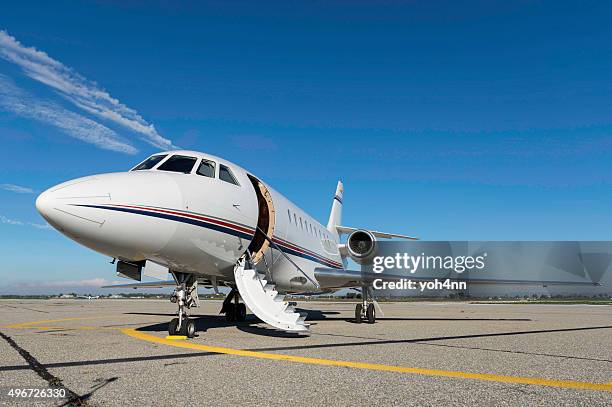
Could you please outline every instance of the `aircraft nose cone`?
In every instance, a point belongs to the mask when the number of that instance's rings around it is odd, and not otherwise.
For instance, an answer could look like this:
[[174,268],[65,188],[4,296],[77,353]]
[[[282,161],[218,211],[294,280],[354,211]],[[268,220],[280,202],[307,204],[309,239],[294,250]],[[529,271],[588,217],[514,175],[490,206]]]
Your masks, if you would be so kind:
[[54,203],[53,191],[51,191],[52,188],[43,192],[37,197],[35,205],[39,213],[48,221],[50,216],[51,210],[53,209]]
[[56,185],[42,192],[37,198],[35,204],[37,210],[50,225],[61,232],[71,231],[75,228],[81,228],[80,223],[87,221],[78,213],[78,208],[72,206],[79,203],[79,197],[94,195],[85,188],[91,186],[95,186],[95,178],[91,177],[88,177],[69,181]]
[[103,174],[75,179],[51,187],[38,196],[35,204],[38,211],[52,227],[69,238],[96,251],[113,257],[140,258],[144,252],[156,253],[168,244],[177,227],[175,222],[170,222],[154,217],[148,217],[116,209],[128,205],[138,205],[180,208],[183,204],[183,198],[179,186],[172,176],[162,173],[147,173],[130,172]]

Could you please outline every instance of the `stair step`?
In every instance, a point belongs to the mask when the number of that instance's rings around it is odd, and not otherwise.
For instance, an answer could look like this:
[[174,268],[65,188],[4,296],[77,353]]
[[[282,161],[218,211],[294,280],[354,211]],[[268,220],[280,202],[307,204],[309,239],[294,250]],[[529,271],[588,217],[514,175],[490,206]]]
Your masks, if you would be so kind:
[[266,283],[265,276],[253,269],[246,269],[239,262],[234,269],[235,281],[242,299],[252,312],[263,321],[272,326],[286,331],[295,332],[308,332],[308,324],[304,323],[306,316],[295,312],[295,302],[289,303],[285,301],[285,296],[278,294],[274,284]]

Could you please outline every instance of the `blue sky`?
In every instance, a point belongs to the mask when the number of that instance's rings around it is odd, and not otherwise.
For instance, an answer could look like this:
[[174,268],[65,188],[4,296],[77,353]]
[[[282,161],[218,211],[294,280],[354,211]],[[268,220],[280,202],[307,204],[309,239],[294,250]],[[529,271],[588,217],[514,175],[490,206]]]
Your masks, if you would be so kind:
[[33,207],[36,193],[60,182],[88,174],[124,170],[167,144],[221,155],[253,171],[323,222],[327,217],[337,178],[345,181],[345,224],[418,235],[427,240],[609,240],[612,227],[612,28],[609,23],[612,6],[595,2],[358,2],[257,3],[249,2],[192,2],[176,6],[171,2],[21,2],[3,6],[0,21],[0,154],[0,253],[3,259],[2,280],[10,285],[24,282],[89,287],[85,279],[114,279],[113,268],[103,256],[90,252],[48,228]]

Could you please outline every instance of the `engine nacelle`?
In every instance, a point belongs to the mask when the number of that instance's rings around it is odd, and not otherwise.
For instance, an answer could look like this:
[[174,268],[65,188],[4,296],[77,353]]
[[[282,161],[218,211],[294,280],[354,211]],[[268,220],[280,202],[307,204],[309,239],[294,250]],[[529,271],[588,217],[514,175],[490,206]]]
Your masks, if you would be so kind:
[[356,230],[349,235],[347,241],[347,247],[349,256],[357,263],[363,265],[371,264],[372,260],[376,253],[377,249],[377,241],[374,235],[370,232],[366,230]]

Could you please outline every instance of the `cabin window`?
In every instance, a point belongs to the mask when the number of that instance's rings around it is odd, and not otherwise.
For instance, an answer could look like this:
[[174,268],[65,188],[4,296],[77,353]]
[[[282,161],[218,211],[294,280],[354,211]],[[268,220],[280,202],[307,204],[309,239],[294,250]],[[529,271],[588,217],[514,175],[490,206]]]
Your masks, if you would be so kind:
[[158,170],[165,171],[185,173],[187,174],[191,172],[197,160],[195,157],[191,157],[179,155],[173,155],[157,168]]
[[144,170],[148,170],[152,168],[156,165],[168,155],[163,154],[165,155],[154,155],[148,158],[144,161],[131,170],[133,171]]
[[297,227],[297,215],[294,213],[293,212],[294,223]]
[[287,210],[289,221],[290,224],[292,221],[290,210],[289,209]]
[[301,229],[304,229],[302,218],[300,216],[299,220],[300,218],[300,225]]
[[236,185],[240,185],[229,168],[226,166],[220,163],[219,178],[222,180],[229,183]]
[[196,174],[201,175],[207,177],[214,178],[215,176],[215,162],[209,160],[203,159],[196,172]]

